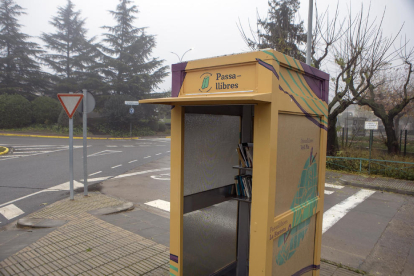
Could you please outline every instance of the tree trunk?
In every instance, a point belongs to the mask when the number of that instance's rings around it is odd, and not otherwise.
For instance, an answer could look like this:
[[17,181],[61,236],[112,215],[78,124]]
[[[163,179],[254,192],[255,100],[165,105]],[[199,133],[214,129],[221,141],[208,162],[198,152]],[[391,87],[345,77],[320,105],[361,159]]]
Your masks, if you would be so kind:
[[335,156],[337,151],[339,150],[336,127],[337,117],[337,115],[330,114],[328,117],[328,123],[327,142],[327,155],[330,156]]
[[398,154],[399,152],[399,145],[397,137],[395,133],[394,124],[393,120],[389,120],[386,122],[383,121],[387,137],[387,143],[388,153],[391,154]]

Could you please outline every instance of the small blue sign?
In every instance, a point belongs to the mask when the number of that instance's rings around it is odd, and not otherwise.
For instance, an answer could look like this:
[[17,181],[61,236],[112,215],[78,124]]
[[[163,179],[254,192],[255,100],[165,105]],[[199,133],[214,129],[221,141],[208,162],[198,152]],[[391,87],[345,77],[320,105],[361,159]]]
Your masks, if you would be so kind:
[[130,114],[134,114],[134,108],[131,107],[129,110],[129,112]]

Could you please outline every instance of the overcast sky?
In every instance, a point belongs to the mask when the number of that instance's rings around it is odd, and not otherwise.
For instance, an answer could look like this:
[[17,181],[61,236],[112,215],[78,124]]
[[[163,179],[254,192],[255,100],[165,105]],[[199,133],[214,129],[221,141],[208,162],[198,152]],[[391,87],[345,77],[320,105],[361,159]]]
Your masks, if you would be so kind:
[[[255,24],[256,20],[256,9],[262,17],[266,16],[268,8],[268,0],[211,0],[207,1],[185,0],[134,0],[139,10],[138,18],[135,23],[135,27],[147,27],[147,34],[156,35],[157,48],[153,50],[153,56],[165,60],[165,65],[170,65],[179,61],[174,52],[180,56],[189,49],[194,48],[183,57],[185,61],[249,51],[241,37],[236,24],[239,19],[244,27],[248,29],[248,22]],[[387,35],[396,34],[401,26],[405,21],[405,26],[402,32],[411,40],[409,45],[414,46],[414,0],[372,0],[371,9],[371,15],[381,17],[386,6],[386,11],[384,23],[384,31]],[[51,17],[56,15],[57,7],[66,5],[66,0],[14,0],[21,6],[26,9],[27,15],[20,16],[20,23],[24,25],[22,31],[34,37],[40,36],[42,32],[55,32],[54,28],[49,23]],[[119,0],[72,0],[76,10],[81,10],[82,17],[86,19],[86,26],[88,30],[88,37],[97,36],[99,41],[102,32],[101,25],[113,25],[114,21],[107,10],[115,10]],[[340,17],[344,17],[350,9],[356,13],[360,8],[362,3],[367,10],[370,0],[340,0]],[[336,0],[315,0],[319,11],[325,10],[329,7],[332,17],[336,6]],[[299,15],[307,27],[309,0],[302,0]],[[171,90],[171,76],[168,76],[156,91]],[[43,44],[37,38],[36,42]]]

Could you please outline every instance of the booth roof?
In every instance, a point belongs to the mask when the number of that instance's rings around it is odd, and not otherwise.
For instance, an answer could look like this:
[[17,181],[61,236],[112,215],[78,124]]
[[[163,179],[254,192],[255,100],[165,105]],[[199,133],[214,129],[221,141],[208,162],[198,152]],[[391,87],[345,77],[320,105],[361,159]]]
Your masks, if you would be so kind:
[[217,95],[207,94],[203,94],[191,96],[172,97],[166,98],[150,99],[140,100],[139,103],[142,104],[153,104],[176,105],[220,105],[243,104],[250,104],[267,103],[271,102],[272,97],[272,93],[255,93],[237,94],[233,93],[231,94],[225,94]]

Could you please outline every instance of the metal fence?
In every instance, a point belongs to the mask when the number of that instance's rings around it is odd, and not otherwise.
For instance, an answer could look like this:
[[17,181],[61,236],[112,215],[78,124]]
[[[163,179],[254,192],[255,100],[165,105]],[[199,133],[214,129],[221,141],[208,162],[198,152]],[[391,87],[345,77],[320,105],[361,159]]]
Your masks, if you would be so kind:
[[371,159],[361,158],[343,157],[327,156],[327,162],[326,160],[327,167],[332,169],[348,171],[357,172],[364,172],[370,174],[374,174],[397,178],[403,179],[414,180],[414,163],[388,160]]

